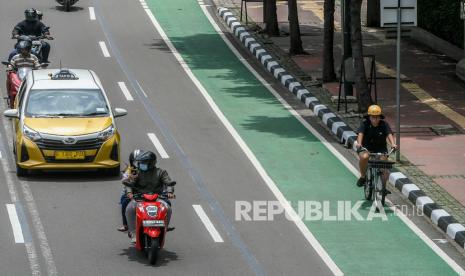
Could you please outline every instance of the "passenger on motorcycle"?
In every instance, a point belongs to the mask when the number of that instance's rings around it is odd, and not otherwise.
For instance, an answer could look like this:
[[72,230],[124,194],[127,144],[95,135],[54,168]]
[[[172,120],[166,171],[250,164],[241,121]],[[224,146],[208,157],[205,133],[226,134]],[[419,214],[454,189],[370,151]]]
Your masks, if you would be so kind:
[[[123,232],[127,231],[128,229],[128,225],[126,215],[126,208],[129,203],[132,200],[127,196],[128,191],[127,187],[123,185],[123,188],[121,193],[120,202],[121,206],[122,222],[122,226],[118,227],[117,230]],[[123,179],[128,178],[129,175],[133,175],[137,174],[137,169],[134,164],[134,160],[138,155],[143,153],[145,151],[139,150],[141,149],[137,149],[130,153],[129,158],[129,162],[128,166],[124,172],[123,175]]]
[[35,55],[31,54],[31,49],[32,45],[30,41],[21,41],[17,47],[20,53],[14,56],[13,57],[10,62],[10,65],[8,66],[8,70],[12,70],[16,71],[20,68],[24,67],[28,67],[34,69],[39,69],[41,65],[40,64],[38,59]]
[[160,168],[156,167],[157,158],[154,152],[146,151],[134,158],[134,164],[137,169],[137,174],[130,174],[123,178],[123,184],[128,187],[127,190],[127,195],[131,200],[126,208],[126,214],[128,225],[128,235],[134,243],[135,239],[136,208],[137,204],[133,197],[134,193],[140,194],[147,193],[155,193],[161,196],[156,200],[163,203],[167,209],[167,220],[169,225],[171,214],[171,203],[169,199],[174,198],[174,188],[175,182],[170,177],[166,171]]
[[[36,9],[30,8],[25,10],[25,19],[17,24],[14,28],[12,32],[13,38],[17,38],[21,35],[30,35],[39,37],[40,36],[44,36],[49,39],[54,39],[50,35],[48,29],[39,19]],[[49,63],[48,59],[50,51],[50,44],[44,41],[41,41],[42,45],[42,59],[44,63]]]
[[[391,129],[388,122],[384,121],[384,116],[382,113],[381,107],[377,105],[372,105],[368,108],[368,112],[357,131],[358,135],[356,143],[357,151],[359,155],[359,165],[361,177],[357,180],[357,186],[361,187],[365,185],[366,179],[366,173],[368,165],[369,153],[387,153],[387,142],[388,140],[392,148],[397,148]],[[385,181],[387,177],[387,172],[382,180]],[[362,147],[367,149],[369,151],[361,151]]]

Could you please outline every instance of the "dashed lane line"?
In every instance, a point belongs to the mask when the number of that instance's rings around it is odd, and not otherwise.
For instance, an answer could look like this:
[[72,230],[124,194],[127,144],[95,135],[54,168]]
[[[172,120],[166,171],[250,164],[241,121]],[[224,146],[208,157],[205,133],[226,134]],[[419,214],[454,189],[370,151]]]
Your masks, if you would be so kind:
[[125,97],[126,97],[127,101],[134,101],[134,100],[125,83],[126,82],[118,82],[118,84],[121,90]]
[[204,225],[207,229],[215,242],[220,243],[224,242],[222,238],[219,233],[214,226],[211,221],[206,214],[201,205],[192,205],[195,211],[200,218]]
[[105,58],[106,57],[110,57],[110,54],[107,47],[105,42],[104,41],[100,41],[99,44],[101,48],[102,52]]
[[148,133],[147,135],[154,145],[160,156],[164,159],[170,158],[169,157],[169,156],[165,150],[161,143],[157,137],[154,133]]
[[89,7],[89,10],[90,20],[96,20],[95,12],[94,7]]
[[6,204],[7,209],[14,236],[14,239],[16,243],[24,243],[24,239],[22,230],[16,210],[15,205],[13,204]]

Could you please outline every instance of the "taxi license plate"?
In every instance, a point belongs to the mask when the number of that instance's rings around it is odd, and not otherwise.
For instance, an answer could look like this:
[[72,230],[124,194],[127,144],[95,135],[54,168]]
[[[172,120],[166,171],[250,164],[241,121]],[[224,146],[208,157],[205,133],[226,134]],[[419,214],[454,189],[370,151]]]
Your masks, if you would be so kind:
[[85,151],[56,151],[55,154],[55,159],[60,160],[81,160],[85,159]]

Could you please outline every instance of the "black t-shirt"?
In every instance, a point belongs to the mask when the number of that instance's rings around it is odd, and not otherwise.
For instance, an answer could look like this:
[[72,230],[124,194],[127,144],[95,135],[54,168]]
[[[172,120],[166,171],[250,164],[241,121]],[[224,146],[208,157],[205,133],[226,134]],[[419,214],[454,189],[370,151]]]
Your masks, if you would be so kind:
[[371,152],[387,152],[387,143],[386,141],[388,134],[392,134],[392,131],[388,123],[383,120],[380,120],[379,124],[376,128],[372,125],[369,119],[366,119],[361,122],[360,126],[357,131],[357,133],[363,133],[362,146],[366,148]]
[[46,30],[46,26],[40,21],[29,21],[23,20],[14,27],[13,34],[16,33],[20,35],[28,35],[41,36]]

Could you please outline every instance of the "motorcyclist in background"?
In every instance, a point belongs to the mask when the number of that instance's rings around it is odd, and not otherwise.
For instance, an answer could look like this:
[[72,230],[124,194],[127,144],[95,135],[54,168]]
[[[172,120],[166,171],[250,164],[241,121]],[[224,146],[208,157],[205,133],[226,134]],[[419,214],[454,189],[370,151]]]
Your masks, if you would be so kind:
[[[48,28],[40,21],[36,9],[30,8],[25,10],[25,19],[17,24],[14,28],[12,32],[13,38],[17,38],[22,35],[30,35],[39,37],[44,35],[48,39],[54,39],[50,35]],[[41,41],[42,45],[42,59],[44,63],[49,63],[48,59],[50,51],[50,44],[45,41]]]
[[18,50],[20,53],[15,55],[11,60],[9,65],[8,70],[13,70],[15,71],[23,67],[28,67],[32,69],[39,69],[41,66],[38,59],[35,55],[31,54],[32,43],[29,41],[22,41],[18,43]]
[[[136,207],[138,205],[134,199],[134,194],[155,193],[160,195],[157,200],[163,203],[167,209],[167,220],[169,225],[171,214],[171,203],[169,199],[175,198],[174,191],[174,185],[177,183],[172,180],[166,171],[160,168],[156,167],[157,158],[154,152],[148,151],[144,151],[134,158],[134,164],[137,169],[137,174],[130,174],[123,178],[123,183],[127,188],[127,195],[131,200],[126,208],[126,216],[128,224],[128,235],[133,243],[135,240]],[[175,229],[168,227],[168,231]]]

